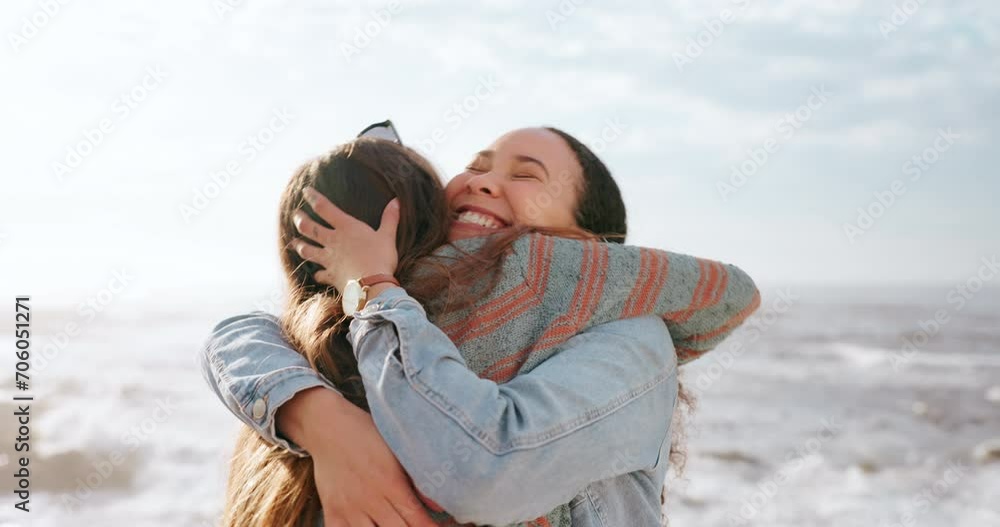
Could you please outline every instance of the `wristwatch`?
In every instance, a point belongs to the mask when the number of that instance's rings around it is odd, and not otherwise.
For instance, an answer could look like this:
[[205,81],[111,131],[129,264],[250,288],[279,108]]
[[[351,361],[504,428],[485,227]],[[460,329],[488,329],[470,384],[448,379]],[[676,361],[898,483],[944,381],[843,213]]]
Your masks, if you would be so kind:
[[355,313],[363,308],[367,301],[368,288],[378,283],[389,282],[397,286],[401,286],[397,279],[390,274],[374,274],[357,279],[349,280],[346,285],[342,294],[342,307],[345,316],[353,317]]

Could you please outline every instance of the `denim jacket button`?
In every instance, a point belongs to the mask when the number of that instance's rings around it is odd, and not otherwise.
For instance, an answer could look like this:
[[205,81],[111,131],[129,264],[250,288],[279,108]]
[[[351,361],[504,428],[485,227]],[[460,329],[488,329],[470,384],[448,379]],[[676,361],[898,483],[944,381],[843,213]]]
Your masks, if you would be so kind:
[[254,403],[252,409],[252,415],[255,420],[259,420],[263,418],[266,412],[267,407],[266,403],[264,399],[257,399]]

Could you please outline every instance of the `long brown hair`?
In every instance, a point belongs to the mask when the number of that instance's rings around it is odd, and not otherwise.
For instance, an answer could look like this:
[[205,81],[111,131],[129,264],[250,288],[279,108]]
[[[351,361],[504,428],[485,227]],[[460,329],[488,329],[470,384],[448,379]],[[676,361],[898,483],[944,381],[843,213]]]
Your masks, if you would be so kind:
[[[302,353],[317,371],[335,384],[348,400],[367,411],[367,405],[355,358],[346,337],[347,325],[336,289],[317,282],[313,277],[319,266],[302,259],[291,246],[298,235],[292,220],[293,213],[301,209],[313,219],[328,227],[303,200],[302,190],[310,185],[348,213],[377,229],[385,205],[396,196],[400,199],[400,220],[397,232],[398,267],[396,276],[408,286],[408,292],[422,302],[429,300],[432,290],[419,284],[408,283],[419,260],[447,241],[448,213],[441,181],[429,163],[413,151],[390,142],[376,139],[356,139],[304,164],[293,175],[281,198],[279,217],[279,252],[287,283],[287,302],[280,319],[284,335],[294,349]],[[293,527],[314,525],[321,514],[310,458],[301,458],[267,443],[249,428],[244,427],[240,433],[231,463],[223,525],[230,527],[263,526]]]

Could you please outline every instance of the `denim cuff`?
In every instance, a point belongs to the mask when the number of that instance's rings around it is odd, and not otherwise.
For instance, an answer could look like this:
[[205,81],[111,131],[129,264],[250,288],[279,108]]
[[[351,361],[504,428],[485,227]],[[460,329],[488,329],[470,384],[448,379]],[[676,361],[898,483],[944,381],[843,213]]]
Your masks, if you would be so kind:
[[308,457],[308,453],[295,443],[279,434],[276,427],[276,414],[279,408],[300,392],[316,387],[324,387],[339,394],[334,387],[310,368],[290,367],[277,371],[262,378],[252,392],[248,400],[243,401],[241,408],[248,422],[252,422],[255,430],[268,442],[279,446],[300,457]]

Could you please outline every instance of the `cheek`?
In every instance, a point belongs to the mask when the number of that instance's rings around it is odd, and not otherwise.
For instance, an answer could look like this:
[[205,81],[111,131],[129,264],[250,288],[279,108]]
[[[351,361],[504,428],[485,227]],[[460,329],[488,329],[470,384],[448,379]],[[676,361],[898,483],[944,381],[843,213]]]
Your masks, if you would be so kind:
[[524,191],[524,189],[510,184],[503,192],[511,213],[514,224],[521,225],[539,225],[540,216],[545,213],[540,212],[540,207],[536,206],[533,201],[533,194]]
[[466,182],[471,175],[466,174],[460,174],[449,180],[445,187],[445,196],[449,206],[452,199],[459,194],[466,185]]
[[550,206],[552,213],[551,220],[555,226],[570,228],[577,226],[576,219],[576,201],[574,197],[564,192],[563,194],[553,198],[553,202]]
[[532,192],[527,189],[508,192],[508,197],[516,219],[516,223],[541,227],[570,227],[575,226],[574,202],[570,197],[546,191],[540,191],[536,189]]

